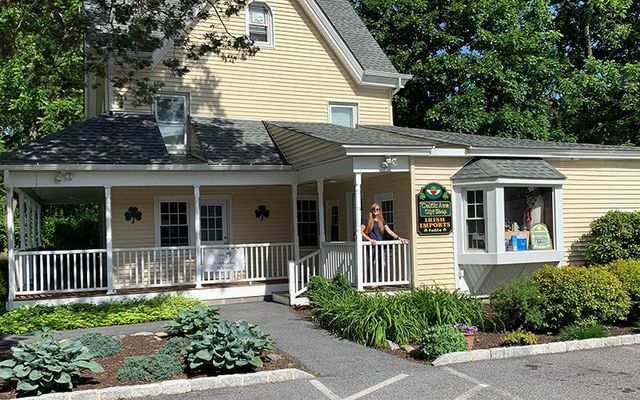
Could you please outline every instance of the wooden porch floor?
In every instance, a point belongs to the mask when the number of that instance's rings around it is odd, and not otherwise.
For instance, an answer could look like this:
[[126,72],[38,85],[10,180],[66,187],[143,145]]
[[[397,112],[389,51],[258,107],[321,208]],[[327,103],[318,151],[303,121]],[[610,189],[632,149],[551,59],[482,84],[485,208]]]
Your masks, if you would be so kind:
[[[162,287],[124,289],[117,289],[115,294],[120,296],[129,295],[142,295],[152,293],[163,293],[187,291],[196,291],[201,290],[251,286],[264,285],[286,284],[289,281],[286,279],[274,279],[274,280],[251,282],[247,281],[235,282],[203,283],[203,287],[198,289],[194,285],[186,285]],[[51,293],[22,295],[16,296],[15,301],[51,300],[56,299],[100,297],[109,297],[105,290],[87,290],[83,291],[79,291],[60,293]]]

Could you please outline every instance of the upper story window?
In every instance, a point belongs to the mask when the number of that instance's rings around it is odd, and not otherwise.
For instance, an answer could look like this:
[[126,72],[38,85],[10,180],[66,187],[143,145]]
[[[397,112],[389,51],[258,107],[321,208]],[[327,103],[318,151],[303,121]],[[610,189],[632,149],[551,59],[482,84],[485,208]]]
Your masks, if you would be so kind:
[[358,105],[354,103],[329,103],[329,122],[333,124],[342,126],[347,127],[354,128],[358,122]]
[[184,148],[186,141],[186,123],[188,115],[188,100],[186,95],[159,95],[155,98],[154,109],[157,123],[165,144],[170,151],[177,151]]
[[253,2],[248,7],[248,25],[247,29],[249,38],[257,45],[273,46],[274,43],[273,38],[273,21],[272,14],[269,7],[264,2]]

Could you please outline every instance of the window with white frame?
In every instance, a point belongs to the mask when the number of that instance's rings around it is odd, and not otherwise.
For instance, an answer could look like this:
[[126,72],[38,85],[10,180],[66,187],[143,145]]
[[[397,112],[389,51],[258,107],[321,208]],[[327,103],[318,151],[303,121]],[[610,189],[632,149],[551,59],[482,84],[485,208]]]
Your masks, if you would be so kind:
[[157,123],[165,144],[170,152],[183,149],[186,142],[186,125],[188,114],[188,99],[186,95],[163,95],[155,96],[154,103],[154,109]]
[[159,236],[160,246],[164,247],[173,246],[189,246],[189,218],[188,205],[187,201],[159,201]]
[[303,247],[313,247],[318,246],[318,230],[317,207],[317,201],[314,199],[298,199],[297,202],[298,227],[299,245]]
[[329,216],[329,241],[339,241],[339,207],[337,202],[328,202]]
[[[374,201],[380,205],[381,209],[381,213],[386,225],[388,225],[390,229],[394,230],[394,222],[395,218],[394,213],[394,198],[393,193],[386,193],[382,194],[374,195]],[[385,231],[383,235],[383,240],[393,240],[393,238]]]
[[357,125],[358,121],[358,105],[355,103],[339,103],[329,103],[329,122],[336,125],[353,128]]
[[[505,251],[548,250],[553,249],[554,221],[553,188],[549,187],[527,186],[504,187],[505,238]],[[544,231],[542,235],[535,234],[541,230]]]
[[466,213],[465,217],[466,233],[466,248],[472,250],[486,250],[486,230],[484,200],[484,190],[466,190]]
[[257,45],[273,46],[273,18],[269,7],[263,2],[253,2],[248,6],[247,21],[247,36]]

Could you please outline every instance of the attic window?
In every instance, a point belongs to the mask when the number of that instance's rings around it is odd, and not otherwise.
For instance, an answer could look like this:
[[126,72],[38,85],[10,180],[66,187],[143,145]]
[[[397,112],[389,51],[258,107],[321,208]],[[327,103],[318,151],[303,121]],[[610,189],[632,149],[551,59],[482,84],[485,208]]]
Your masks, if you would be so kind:
[[329,122],[333,124],[351,128],[355,128],[355,127],[358,122],[358,105],[355,103],[329,103]]
[[186,121],[188,114],[187,95],[160,95],[155,98],[154,109],[158,126],[166,146],[170,152],[176,152],[184,149],[186,138]]
[[269,8],[265,3],[259,2],[253,2],[248,8],[248,19],[247,24],[248,36],[255,44],[260,45],[273,46],[273,21],[271,12]]

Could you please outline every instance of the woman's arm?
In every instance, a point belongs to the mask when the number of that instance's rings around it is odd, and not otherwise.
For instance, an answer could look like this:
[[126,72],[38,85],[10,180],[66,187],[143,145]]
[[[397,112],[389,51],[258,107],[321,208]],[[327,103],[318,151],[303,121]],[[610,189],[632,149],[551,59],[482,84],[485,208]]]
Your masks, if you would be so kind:
[[371,241],[371,238],[367,235],[365,231],[366,231],[366,227],[365,225],[361,225],[360,230],[361,228],[361,233],[363,238],[368,241]]
[[408,240],[403,238],[402,238],[397,234],[387,225],[385,225],[385,231],[395,239],[393,240],[399,240],[402,242],[408,242]]

